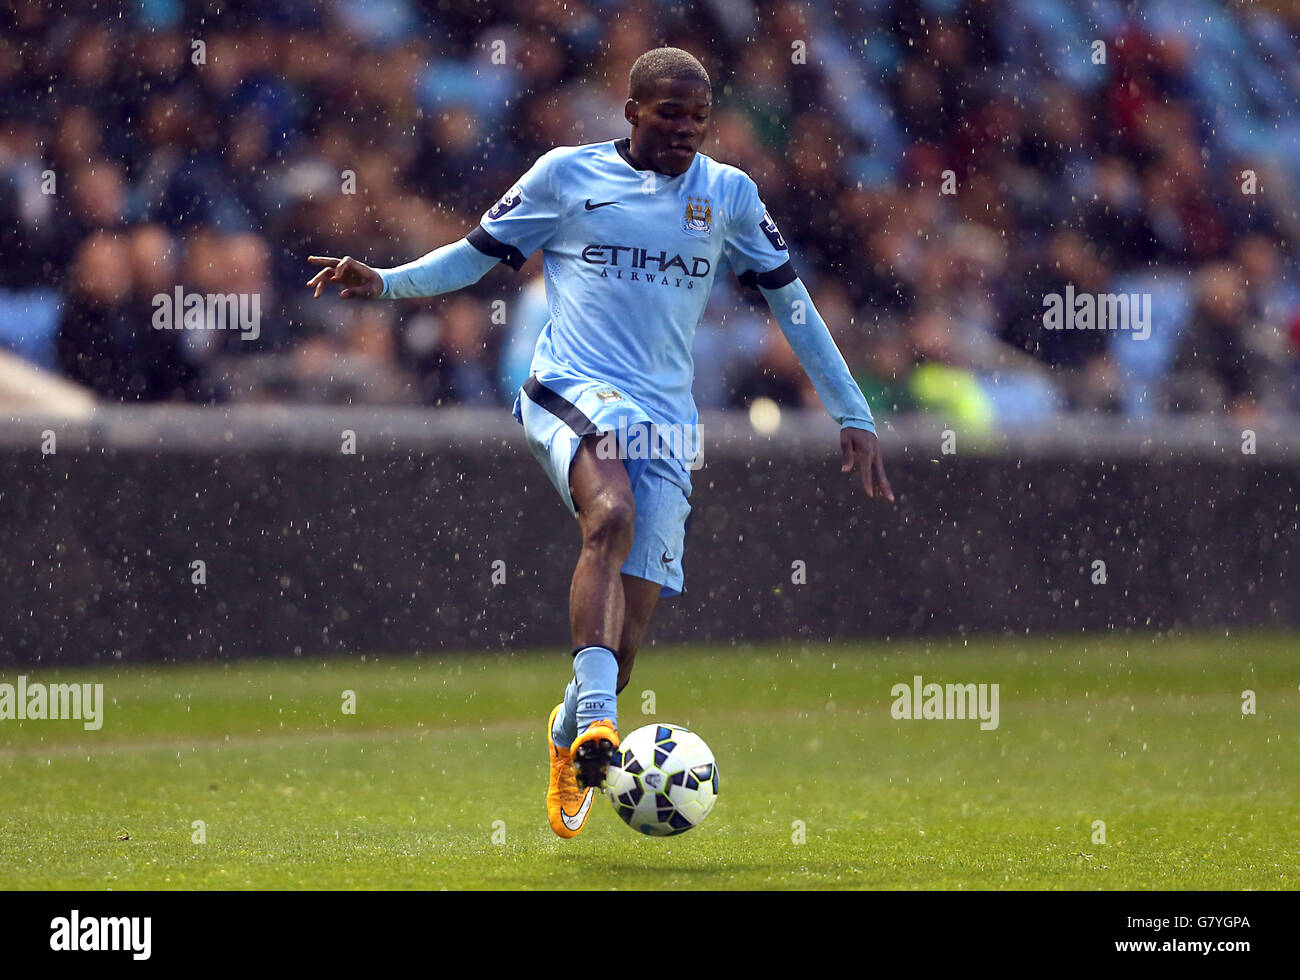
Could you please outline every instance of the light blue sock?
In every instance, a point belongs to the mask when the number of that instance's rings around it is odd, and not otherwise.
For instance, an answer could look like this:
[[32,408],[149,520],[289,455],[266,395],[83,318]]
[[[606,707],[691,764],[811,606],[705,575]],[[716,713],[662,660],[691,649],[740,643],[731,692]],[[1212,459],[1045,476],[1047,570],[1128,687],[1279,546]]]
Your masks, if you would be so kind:
[[577,734],[577,715],[578,687],[576,678],[572,678],[568,684],[565,691],[563,707],[556,717],[555,724],[552,730],[552,736],[555,743],[558,747],[566,749],[571,745]]
[[617,725],[616,689],[618,670],[618,662],[614,652],[602,646],[590,646],[578,651],[574,658],[574,671],[577,684],[576,725],[577,734],[585,731],[591,723],[607,718]]

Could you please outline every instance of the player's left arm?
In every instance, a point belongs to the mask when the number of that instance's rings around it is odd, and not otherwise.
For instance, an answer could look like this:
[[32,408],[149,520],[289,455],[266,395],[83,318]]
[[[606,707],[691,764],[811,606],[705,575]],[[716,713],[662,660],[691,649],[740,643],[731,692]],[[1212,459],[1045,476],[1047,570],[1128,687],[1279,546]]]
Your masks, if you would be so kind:
[[868,497],[880,496],[891,502],[895,499],[885,472],[872,413],[808,292],[794,270],[785,241],[761,201],[753,181],[745,177],[725,242],[728,258],[742,284],[759,289],[826,408],[841,426],[842,471],[849,473],[856,465]]

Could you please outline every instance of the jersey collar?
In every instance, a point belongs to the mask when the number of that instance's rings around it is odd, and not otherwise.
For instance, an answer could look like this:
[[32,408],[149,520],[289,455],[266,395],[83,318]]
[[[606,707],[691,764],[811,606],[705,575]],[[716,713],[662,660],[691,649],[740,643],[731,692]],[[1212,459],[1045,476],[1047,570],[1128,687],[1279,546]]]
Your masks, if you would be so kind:
[[650,167],[638,167],[634,162],[630,154],[630,137],[625,137],[612,142],[620,157],[633,169],[639,172],[644,172],[648,171],[656,173],[669,179],[675,179],[690,173],[694,166],[700,154],[698,150],[692,160],[691,166],[683,174],[670,175],[657,171]]

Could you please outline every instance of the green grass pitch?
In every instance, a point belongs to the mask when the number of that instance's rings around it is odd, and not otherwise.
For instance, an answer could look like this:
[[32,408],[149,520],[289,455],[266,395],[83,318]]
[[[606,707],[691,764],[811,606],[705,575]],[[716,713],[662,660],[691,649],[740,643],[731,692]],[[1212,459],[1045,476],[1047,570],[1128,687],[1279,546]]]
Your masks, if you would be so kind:
[[[721,778],[719,805],[702,827],[672,839],[648,839],[626,827],[602,797],[581,837],[561,842],[546,828],[544,723],[568,675],[562,653],[278,661],[54,671],[5,668],[0,681],[102,681],[106,703],[103,729],[89,733],[76,721],[0,721],[0,889],[856,888],[873,889],[1295,889],[1300,861],[1300,665],[1295,636],[1247,634],[1234,636],[1014,638],[813,645],[647,648],[620,703],[623,732],[653,720],[680,723],[701,733],[717,755]],[[891,687],[918,674],[927,682],[999,684],[999,727],[981,732],[977,721],[893,719]],[[341,712],[346,690],[356,692],[356,715]],[[1242,714],[1245,690],[1255,691],[1256,714]]]

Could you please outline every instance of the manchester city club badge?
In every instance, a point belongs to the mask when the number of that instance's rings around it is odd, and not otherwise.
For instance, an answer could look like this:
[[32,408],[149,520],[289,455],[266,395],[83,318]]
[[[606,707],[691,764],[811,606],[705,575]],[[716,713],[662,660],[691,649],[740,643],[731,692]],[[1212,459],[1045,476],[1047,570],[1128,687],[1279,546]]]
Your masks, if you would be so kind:
[[698,234],[709,234],[711,230],[711,219],[712,215],[711,202],[710,198],[699,196],[688,196],[686,200],[683,230]]

